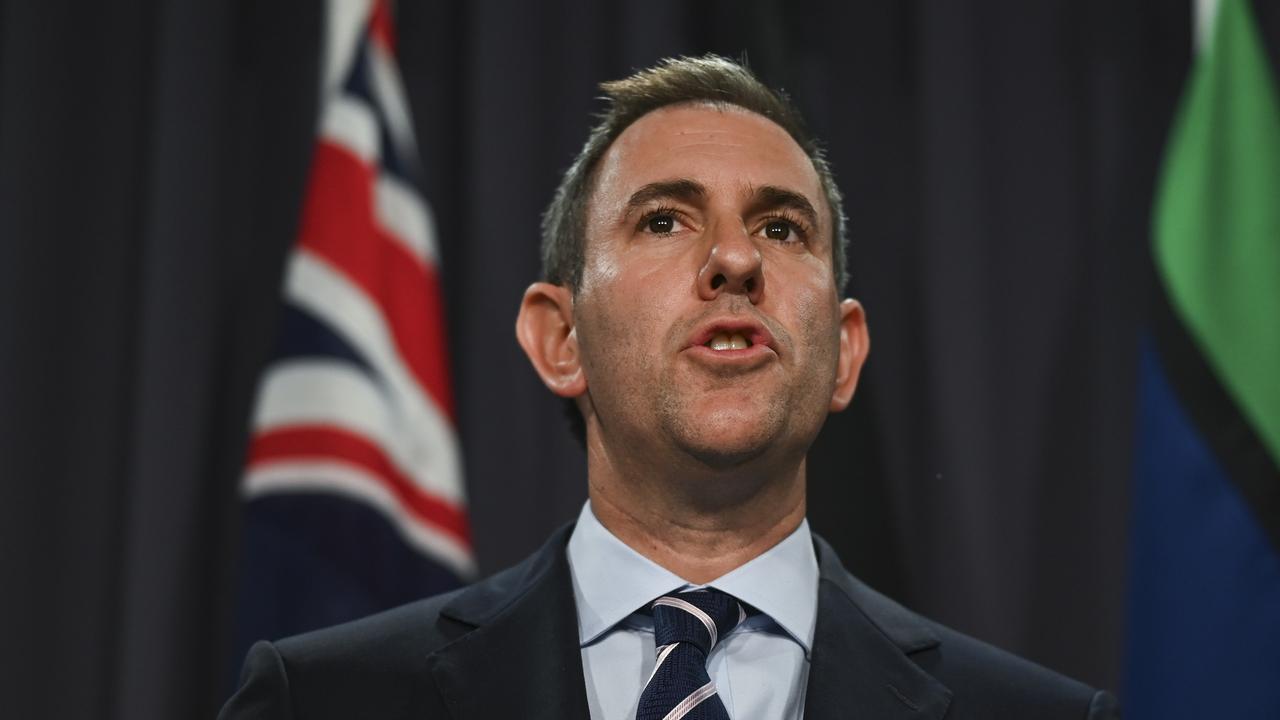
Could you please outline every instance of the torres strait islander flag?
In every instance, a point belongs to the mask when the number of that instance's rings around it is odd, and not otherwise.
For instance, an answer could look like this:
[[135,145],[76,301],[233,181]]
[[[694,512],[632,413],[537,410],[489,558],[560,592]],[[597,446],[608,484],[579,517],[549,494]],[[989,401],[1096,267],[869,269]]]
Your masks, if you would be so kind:
[[1171,135],[1153,217],[1153,257],[1160,296],[1142,351],[1136,473],[1133,496],[1129,636],[1124,702],[1130,720],[1197,718],[1280,718],[1280,105],[1273,71],[1249,0],[1223,0],[1200,17],[1209,19]]
[[260,381],[242,493],[245,503],[236,645],[237,661],[254,640],[276,638],[340,622],[458,586],[474,573],[458,441],[455,433],[435,235],[431,214],[417,184],[418,160],[407,104],[395,62],[392,18],[384,1],[330,0],[318,130],[298,237],[287,261],[277,352]]

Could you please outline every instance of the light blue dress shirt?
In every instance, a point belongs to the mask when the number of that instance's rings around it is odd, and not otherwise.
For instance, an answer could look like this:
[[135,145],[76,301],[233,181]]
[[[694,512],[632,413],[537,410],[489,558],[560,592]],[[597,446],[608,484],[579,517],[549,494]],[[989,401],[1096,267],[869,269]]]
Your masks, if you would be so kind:
[[[818,568],[807,520],[779,544],[706,586],[724,591],[759,610],[718,642],[708,659],[708,671],[732,720],[802,720],[816,616]],[[576,602],[588,705],[592,720],[634,720],[640,693],[656,662],[652,617],[637,611],[667,592],[696,587],[632,550],[602,525],[586,503],[567,546]]]

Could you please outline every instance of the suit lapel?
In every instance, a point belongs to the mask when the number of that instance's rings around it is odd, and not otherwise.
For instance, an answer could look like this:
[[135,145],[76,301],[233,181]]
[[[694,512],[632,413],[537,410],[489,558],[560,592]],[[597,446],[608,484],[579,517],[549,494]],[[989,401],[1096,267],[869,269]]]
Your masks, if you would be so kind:
[[588,714],[575,605],[565,547],[569,529],[560,530],[532,559],[463,593],[441,611],[443,615],[476,628],[428,658],[437,687],[454,720],[511,718],[587,720]]
[[[528,561],[465,591],[442,609],[441,616],[474,628],[427,658],[439,694],[454,720],[479,720],[500,717],[589,720],[575,606],[565,546],[571,528],[565,527]],[[831,547],[815,536],[820,568],[818,614],[805,706],[806,720],[834,720],[854,716],[881,720],[943,718],[951,701],[950,691],[911,661],[910,654],[938,646],[937,637],[917,616],[864,586],[844,569]]]
[[818,613],[805,706],[805,720],[833,720],[837,718],[860,717],[890,720],[900,718],[942,718],[952,698],[949,690],[911,661],[909,654],[937,646],[938,641],[930,629],[912,614],[861,584],[844,569],[832,549],[822,540],[815,537],[820,565]]

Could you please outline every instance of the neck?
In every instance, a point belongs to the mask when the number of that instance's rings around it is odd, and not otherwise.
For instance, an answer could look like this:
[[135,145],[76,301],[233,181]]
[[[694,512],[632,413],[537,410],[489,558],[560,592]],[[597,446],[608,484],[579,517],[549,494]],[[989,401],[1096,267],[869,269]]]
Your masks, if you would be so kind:
[[803,457],[790,471],[766,473],[745,468],[728,469],[675,477],[652,472],[624,471],[601,453],[588,453],[589,495],[593,512],[603,526],[635,551],[691,583],[705,584],[748,562],[783,540],[801,524],[805,514],[805,470]]

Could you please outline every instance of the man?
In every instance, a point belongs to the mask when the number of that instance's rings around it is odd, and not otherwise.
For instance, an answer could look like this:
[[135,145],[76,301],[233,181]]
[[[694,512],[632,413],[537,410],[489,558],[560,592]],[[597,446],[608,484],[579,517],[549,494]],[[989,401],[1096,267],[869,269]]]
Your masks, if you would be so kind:
[[805,455],[829,412],[847,407],[870,344],[865,317],[857,301],[839,298],[846,276],[842,201],[827,165],[789,102],[729,60],[710,57],[674,60],[604,87],[612,105],[561,183],[543,226],[545,278],[525,292],[516,327],[518,340],[547,387],[576,405],[587,451],[590,500],[573,528],[560,531],[531,559],[475,586],[342,626],[254,648],[246,662],[244,685],[223,711],[224,718],[735,718],[1114,718],[1112,698],[921,618],[861,584],[844,570],[831,548],[810,534],[805,518]]

